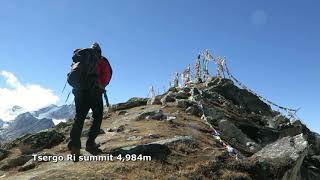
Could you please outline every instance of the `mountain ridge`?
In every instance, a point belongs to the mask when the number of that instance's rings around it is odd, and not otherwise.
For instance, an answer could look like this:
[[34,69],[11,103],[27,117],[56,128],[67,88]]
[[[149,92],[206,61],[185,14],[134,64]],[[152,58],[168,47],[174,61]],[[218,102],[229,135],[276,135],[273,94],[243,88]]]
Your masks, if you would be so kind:
[[[21,137],[0,147],[8,153],[0,163],[0,168],[7,179],[18,179],[43,178],[50,179],[65,178],[86,179],[90,178],[99,179],[105,178],[118,179],[235,179],[260,179],[264,180],[279,179],[285,180],[300,179],[312,180],[320,178],[320,137],[299,120],[291,120],[274,110],[253,93],[239,88],[229,79],[212,78],[204,83],[191,84],[185,87],[171,88],[163,94],[149,98],[132,98],[126,102],[113,105],[109,108],[105,107],[104,118],[97,141],[101,146],[104,155],[142,155],[142,160],[123,162],[115,161],[84,161],[76,163],[67,160],[68,152],[67,145],[72,122],[63,122],[45,131]],[[64,160],[56,162],[42,162],[32,159],[31,152],[40,155],[46,154],[64,157]],[[86,119],[81,140],[84,145],[91,122],[90,116]],[[82,149],[81,152],[87,156],[91,155]],[[19,164],[13,164],[9,162],[17,162],[19,158]],[[150,156],[152,160],[146,160]]]

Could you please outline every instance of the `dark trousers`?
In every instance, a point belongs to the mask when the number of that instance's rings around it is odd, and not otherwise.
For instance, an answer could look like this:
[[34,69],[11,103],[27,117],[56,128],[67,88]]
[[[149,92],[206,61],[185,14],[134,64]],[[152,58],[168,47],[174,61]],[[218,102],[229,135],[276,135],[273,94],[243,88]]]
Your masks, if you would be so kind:
[[81,143],[80,139],[82,132],[84,121],[90,109],[92,110],[93,114],[93,119],[94,119],[91,127],[89,131],[88,138],[86,145],[89,146],[94,144],[95,140],[98,135],[100,131],[100,128],[103,116],[103,103],[102,94],[101,90],[95,89],[93,89],[89,91],[79,91],[73,90],[73,93],[75,97],[76,114],[75,117],[71,132],[70,133],[70,141],[68,145],[69,148],[73,147],[77,148],[81,148]]

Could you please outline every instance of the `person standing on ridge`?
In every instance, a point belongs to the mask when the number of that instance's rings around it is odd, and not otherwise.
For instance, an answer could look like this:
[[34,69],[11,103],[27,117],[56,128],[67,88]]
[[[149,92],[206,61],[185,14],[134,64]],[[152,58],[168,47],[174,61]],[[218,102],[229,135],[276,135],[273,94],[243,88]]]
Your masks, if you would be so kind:
[[102,96],[105,91],[105,87],[109,84],[112,76],[112,69],[107,59],[102,54],[102,53],[99,43],[93,43],[90,48],[76,49],[72,58],[73,60],[71,67],[71,71],[68,75],[68,82],[73,88],[72,92],[73,92],[75,99],[76,113],[70,134],[70,142],[68,143],[68,147],[71,152],[77,158],[73,161],[77,161],[80,154],[81,144],[80,138],[82,133],[83,125],[89,111],[91,109],[93,113],[93,122],[89,131],[85,149],[92,154],[96,154],[100,152],[99,145],[94,142],[99,133],[103,115],[103,101]]

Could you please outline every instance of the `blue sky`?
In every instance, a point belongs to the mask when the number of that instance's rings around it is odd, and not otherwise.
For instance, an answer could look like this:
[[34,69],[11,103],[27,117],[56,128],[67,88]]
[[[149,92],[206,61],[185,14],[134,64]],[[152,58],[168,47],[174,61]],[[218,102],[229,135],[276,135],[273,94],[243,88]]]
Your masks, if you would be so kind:
[[[199,51],[206,48],[210,49],[214,55],[226,56],[228,64],[234,75],[249,87],[265,97],[279,104],[295,108],[302,107],[298,115],[315,131],[320,132],[319,120],[320,90],[319,80],[320,74],[320,45],[320,13],[319,8],[320,2],[316,0],[255,1],[245,0],[237,1],[197,0],[120,0],[80,1],[61,0],[49,1],[35,0],[23,1],[14,0],[1,2],[0,13],[0,71],[6,71],[14,74],[21,84],[27,85],[34,84],[53,91],[51,92],[60,98],[58,104],[63,104],[67,93],[61,93],[70,64],[73,49],[88,46],[94,41],[100,42],[103,49],[103,54],[109,59],[114,71],[114,75],[108,90],[109,97],[111,103],[124,101],[133,96],[147,96],[149,86],[154,85],[161,90],[168,85],[175,71],[181,71],[189,64],[194,64],[194,60]],[[0,78],[0,88],[13,89],[5,82],[4,78]],[[210,71],[216,73],[213,64]]]

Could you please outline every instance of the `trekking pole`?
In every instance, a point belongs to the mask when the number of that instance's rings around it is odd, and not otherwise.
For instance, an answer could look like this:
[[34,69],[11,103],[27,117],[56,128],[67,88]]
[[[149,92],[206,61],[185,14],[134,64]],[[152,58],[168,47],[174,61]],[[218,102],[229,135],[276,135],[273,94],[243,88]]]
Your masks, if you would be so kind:
[[65,104],[66,104],[68,100],[71,93],[71,91],[70,91],[67,96],[66,101],[65,99]]
[[110,106],[108,98],[106,91],[105,89],[104,93],[104,97],[106,102],[107,107],[109,107]]
[[67,81],[66,81],[64,86],[62,92],[63,93],[66,87],[67,83]]

